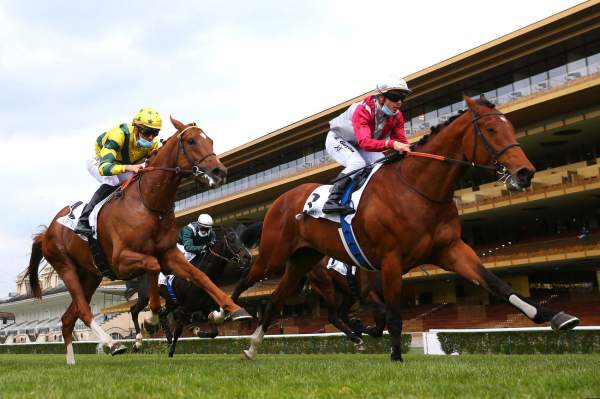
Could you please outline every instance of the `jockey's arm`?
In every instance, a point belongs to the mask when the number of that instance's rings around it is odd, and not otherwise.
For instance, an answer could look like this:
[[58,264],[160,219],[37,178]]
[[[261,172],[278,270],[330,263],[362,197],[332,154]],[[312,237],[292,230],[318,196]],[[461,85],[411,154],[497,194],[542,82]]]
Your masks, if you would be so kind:
[[364,151],[380,152],[392,147],[386,147],[386,140],[380,140],[372,138],[371,121],[372,118],[370,113],[363,105],[359,105],[356,109],[352,117],[352,125],[353,125],[358,147]]
[[185,226],[182,231],[182,244],[185,250],[190,253],[200,254],[205,246],[200,246],[194,245],[193,237],[194,237],[193,232],[189,226]]
[[117,155],[121,150],[121,149],[124,144],[125,137],[123,133],[117,130],[113,130],[109,132],[103,146],[100,150],[99,156],[100,160],[98,169],[101,176],[117,175],[126,172],[125,167],[121,162],[117,160]]

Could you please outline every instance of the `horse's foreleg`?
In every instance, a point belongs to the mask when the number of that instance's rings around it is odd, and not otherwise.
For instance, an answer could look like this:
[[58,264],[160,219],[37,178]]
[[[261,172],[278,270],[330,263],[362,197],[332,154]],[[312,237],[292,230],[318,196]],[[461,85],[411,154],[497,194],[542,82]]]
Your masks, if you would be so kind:
[[154,326],[158,326],[158,312],[160,308],[160,303],[157,286],[157,277],[160,270],[160,265],[154,256],[147,255],[127,249],[123,249],[113,261],[113,264],[120,274],[129,274],[138,271],[141,269],[147,272],[148,292],[152,313],[152,317],[144,319],[144,327],[149,333],[157,330]]
[[239,320],[251,318],[250,314],[244,309],[236,304],[201,271],[189,263],[181,252],[177,248],[173,248],[165,253],[162,258],[162,264],[180,278],[193,282],[198,287],[208,294],[220,307],[231,314],[232,320]]
[[532,321],[539,324],[549,322],[554,330],[567,330],[573,328],[580,323],[578,318],[556,310],[546,308],[537,303],[527,299],[516,293],[512,287],[489,271],[482,265],[481,261],[474,251],[465,243],[461,240],[455,242],[443,251],[439,257],[439,265],[447,270],[455,272],[477,285],[482,287],[496,296],[508,302],[528,317]]
[[401,352],[402,330],[401,301],[402,276],[403,272],[402,265],[396,254],[392,253],[385,257],[382,263],[382,273],[384,298],[387,309],[387,323],[388,329],[391,339],[391,352],[390,357],[392,361],[403,361]]

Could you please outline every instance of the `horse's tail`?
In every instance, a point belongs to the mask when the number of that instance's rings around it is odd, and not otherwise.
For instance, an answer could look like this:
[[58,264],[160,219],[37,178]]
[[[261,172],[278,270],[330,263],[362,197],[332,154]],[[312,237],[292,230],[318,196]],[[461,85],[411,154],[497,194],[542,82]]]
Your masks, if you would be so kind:
[[42,246],[45,237],[46,229],[44,226],[44,230],[37,234],[33,238],[32,250],[28,268],[28,272],[30,284],[32,291],[34,297],[40,299],[42,295],[38,277],[38,271],[39,265],[43,257]]

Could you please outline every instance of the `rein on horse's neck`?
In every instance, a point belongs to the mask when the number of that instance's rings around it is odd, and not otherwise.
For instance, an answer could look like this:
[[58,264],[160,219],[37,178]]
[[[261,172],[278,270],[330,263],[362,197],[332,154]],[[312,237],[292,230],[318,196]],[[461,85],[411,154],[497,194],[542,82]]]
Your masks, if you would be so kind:
[[[447,204],[452,202],[455,184],[466,171],[466,166],[422,158],[415,158],[407,157],[396,164],[396,172],[401,183],[424,198],[434,203]],[[473,125],[467,111],[448,125],[444,126],[436,133],[431,135],[426,143],[418,147],[417,151],[440,155],[456,159],[465,160],[463,145],[464,134]]]
[[[141,199],[146,207],[153,210],[161,210],[157,213],[168,213],[174,206],[176,192],[181,180],[181,175],[164,170],[156,170],[151,173],[144,173],[137,176],[139,188],[143,197]],[[168,168],[173,168],[177,166],[177,162],[179,155],[177,137],[177,133],[165,141],[163,146],[156,153],[148,166]]]

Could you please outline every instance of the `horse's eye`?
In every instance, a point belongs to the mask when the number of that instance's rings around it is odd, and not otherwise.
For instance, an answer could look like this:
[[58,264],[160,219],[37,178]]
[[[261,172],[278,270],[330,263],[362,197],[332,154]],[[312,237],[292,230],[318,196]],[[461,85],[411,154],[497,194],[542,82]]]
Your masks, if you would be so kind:
[[487,128],[487,131],[491,133],[495,133],[495,129],[490,127],[491,128]]
[[188,141],[189,146],[190,145],[194,145],[195,143],[194,139],[191,139],[191,137]]

